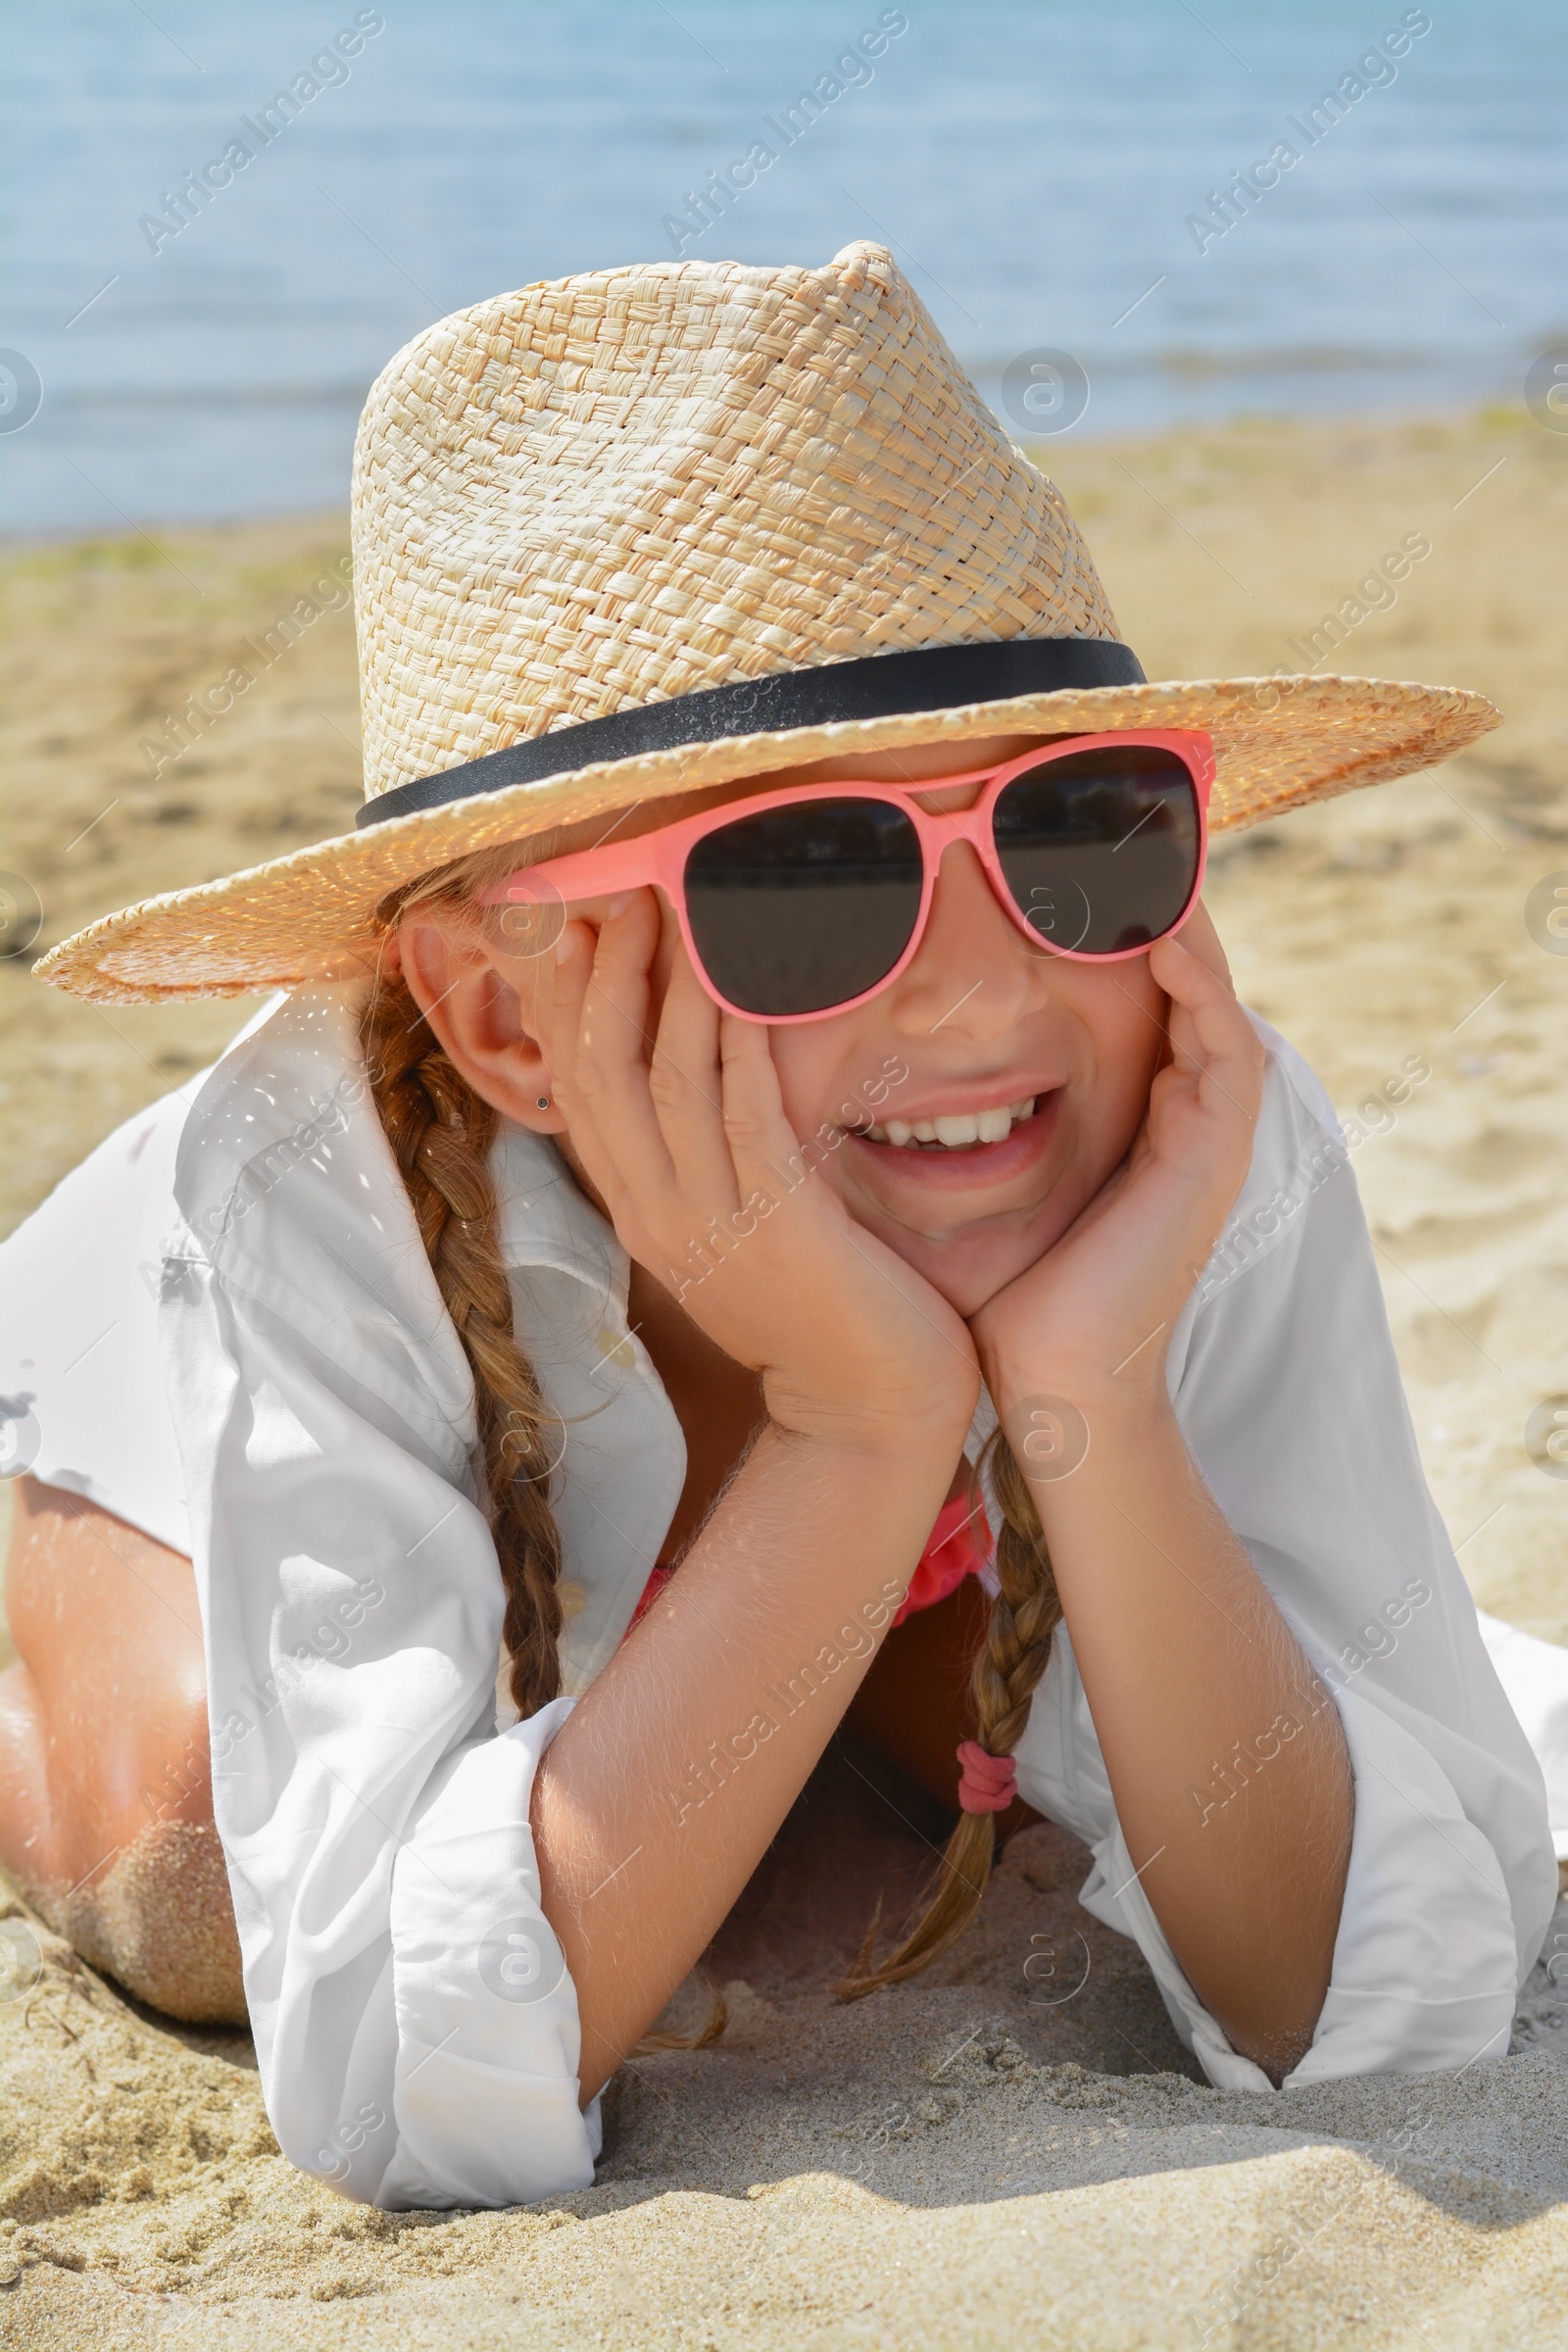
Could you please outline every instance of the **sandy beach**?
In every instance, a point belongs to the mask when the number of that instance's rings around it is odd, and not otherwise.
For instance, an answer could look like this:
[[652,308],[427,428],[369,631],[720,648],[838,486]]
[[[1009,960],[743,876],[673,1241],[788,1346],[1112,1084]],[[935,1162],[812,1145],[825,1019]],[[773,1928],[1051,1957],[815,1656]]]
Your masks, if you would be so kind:
[[[1078,1908],[1083,1850],[1047,1826],[1013,1840],[975,1928],[929,1976],[845,2010],[825,1990],[881,1886],[912,1886],[939,1825],[861,1754],[827,1760],[710,1956],[733,2021],[715,2048],[635,2061],[609,2094],[607,2155],[593,2189],[507,2215],[388,2217],[348,2206],[277,2156],[244,2036],[184,2031],[137,2009],[3,1898],[0,1930],[13,1957],[0,1999],[0,2341],[22,2345],[471,2346],[1196,2346],[1544,2347],[1560,2343],[1568,2268],[1568,1905],[1522,2002],[1513,2054],[1451,2079],[1357,2081],[1260,2100],[1205,2088],[1175,2039],[1139,1954]],[[1477,686],[1507,722],[1450,766],[1216,844],[1208,895],[1245,998],[1308,1054],[1348,1124],[1426,1468],[1479,1603],[1531,1633],[1568,1645],[1568,1480],[1544,1473],[1525,1442],[1534,1409],[1568,1390],[1568,956],[1543,948],[1526,918],[1531,892],[1568,867],[1568,697],[1562,667],[1568,445],[1518,409],[1436,421],[1243,422],[1138,442],[1062,442],[1040,453],[1086,529],[1123,631],[1152,676],[1250,674],[1310,665],[1298,650],[1389,551],[1424,542],[1394,601],[1355,623],[1325,668]],[[347,828],[358,799],[353,630],[340,589],[347,521],[332,515],[61,545],[0,559],[11,678],[3,728],[6,888],[40,910],[37,951],[107,909]],[[210,1061],[255,1003],[99,1009],[33,984],[26,955],[0,963],[0,1230],[10,1230],[105,1133]],[[229,713],[172,757],[182,699],[241,662],[255,674]],[[274,623],[315,605],[285,648]]]

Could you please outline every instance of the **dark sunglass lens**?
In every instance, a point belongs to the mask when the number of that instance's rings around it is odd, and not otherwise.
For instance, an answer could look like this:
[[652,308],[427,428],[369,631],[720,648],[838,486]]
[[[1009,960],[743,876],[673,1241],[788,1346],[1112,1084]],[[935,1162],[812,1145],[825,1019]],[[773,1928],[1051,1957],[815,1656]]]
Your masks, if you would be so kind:
[[1172,752],[1152,746],[1094,746],[1020,773],[999,795],[993,830],[1000,861],[1020,911],[1045,945],[1088,955],[1110,955],[1149,944],[1173,927],[1189,902],[1199,870],[1200,832],[1197,792],[1187,765]]
[[906,813],[892,804],[862,798],[805,803],[741,817],[699,840],[685,863],[685,896],[691,933],[706,972],[721,995],[739,1008],[768,1019],[830,1010],[869,991],[893,969],[910,941],[922,897],[922,863],[918,836]]

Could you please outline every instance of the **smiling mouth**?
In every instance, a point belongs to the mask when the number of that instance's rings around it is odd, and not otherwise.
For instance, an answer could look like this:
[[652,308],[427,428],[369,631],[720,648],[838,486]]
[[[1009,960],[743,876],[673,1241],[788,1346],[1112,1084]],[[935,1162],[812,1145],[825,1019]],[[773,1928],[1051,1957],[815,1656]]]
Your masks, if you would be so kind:
[[932,1152],[959,1152],[1005,1141],[1014,1126],[1035,1114],[1037,1098],[1033,1096],[1012,1103],[970,1113],[959,1112],[909,1122],[891,1119],[859,1131],[864,1141],[902,1150]]

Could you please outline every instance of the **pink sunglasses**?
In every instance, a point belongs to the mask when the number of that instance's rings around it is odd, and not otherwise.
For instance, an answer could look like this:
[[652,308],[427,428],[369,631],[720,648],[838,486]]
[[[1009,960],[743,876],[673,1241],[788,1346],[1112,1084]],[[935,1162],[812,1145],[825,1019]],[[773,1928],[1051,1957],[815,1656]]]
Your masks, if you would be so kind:
[[[644,835],[529,866],[480,895],[482,906],[552,907],[654,885],[674,908],[688,956],[706,990],[724,1010],[768,1025],[815,1019],[858,1005],[897,980],[919,949],[943,854],[956,840],[974,848],[1002,906],[1036,947],[1078,961],[1111,961],[1136,956],[1185,923],[1202,888],[1214,758],[1208,735],[1192,730],[1139,730],[1071,738],[996,766],[900,784],[811,784],[755,796]],[[969,809],[932,815],[908,798],[961,784],[986,787]]]

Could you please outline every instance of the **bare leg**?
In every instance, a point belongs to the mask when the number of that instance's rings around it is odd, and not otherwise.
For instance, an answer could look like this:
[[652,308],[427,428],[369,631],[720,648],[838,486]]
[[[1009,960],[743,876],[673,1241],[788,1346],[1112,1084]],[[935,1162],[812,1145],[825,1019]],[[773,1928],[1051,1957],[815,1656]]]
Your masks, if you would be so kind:
[[[219,1839],[213,1823],[201,1633],[190,1561],[80,1497],[20,1480],[6,1597],[19,1663],[0,1675],[0,1862],[42,1916],[88,1959],[153,2005],[193,2022],[244,2022],[238,1947]],[[956,1804],[956,1741],[975,1733],[968,1691],[969,1663],[984,1635],[989,1602],[970,1579],[952,1597],[891,1634],[845,1720],[946,1804]],[[998,1821],[1004,1836],[1037,1817],[1020,1801]]]
[[19,1662],[0,1677],[0,1862],[44,1918],[88,1959],[151,2004],[192,2022],[244,2022],[239,1953],[220,1847],[213,1821],[201,1631],[190,1561],[78,1496],[26,1480],[19,1482],[6,1602]]

